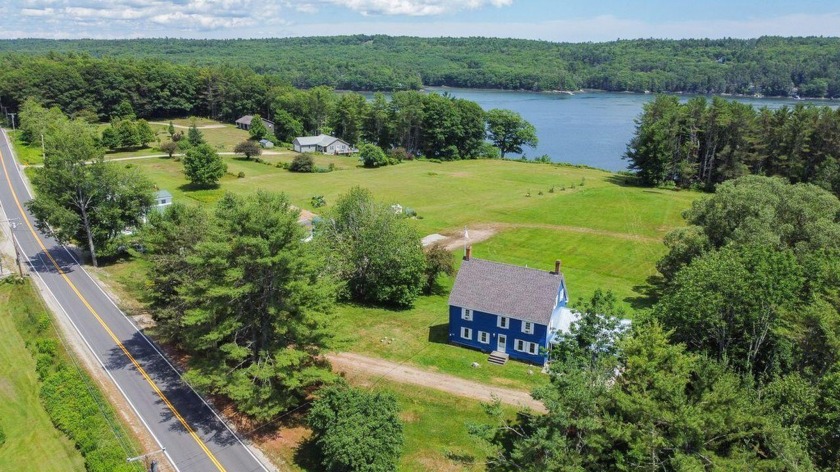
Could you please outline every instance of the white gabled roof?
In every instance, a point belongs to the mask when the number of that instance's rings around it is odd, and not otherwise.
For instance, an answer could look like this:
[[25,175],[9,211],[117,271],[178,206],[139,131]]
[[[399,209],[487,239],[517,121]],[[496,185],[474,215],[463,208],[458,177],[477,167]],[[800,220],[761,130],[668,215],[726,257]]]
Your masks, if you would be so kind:
[[325,147],[340,139],[339,138],[323,134],[316,136],[311,136],[299,137],[295,138],[295,143],[302,146],[310,146],[315,145]]

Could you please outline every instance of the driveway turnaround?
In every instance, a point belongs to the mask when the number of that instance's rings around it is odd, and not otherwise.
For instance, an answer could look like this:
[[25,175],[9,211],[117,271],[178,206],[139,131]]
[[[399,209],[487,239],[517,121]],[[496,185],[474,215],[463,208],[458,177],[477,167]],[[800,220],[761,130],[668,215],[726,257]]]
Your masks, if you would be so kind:
[[30,273],[41,281],[47,296],[54,299],[62,310],[56,316],[67,317],[142,422],[165,453],[174,469],[181,472],[207,472],[220,471],[243,472],[268,470],[205,401],[183,381],[179,373],[155,344],[136,328],[78,262],[69,250],[39,232],[23,204],[31,198],[4,131],[0,130],[0,203],[8,218],[15,223],[14,237],[21,251],[22,262],[27,265]]

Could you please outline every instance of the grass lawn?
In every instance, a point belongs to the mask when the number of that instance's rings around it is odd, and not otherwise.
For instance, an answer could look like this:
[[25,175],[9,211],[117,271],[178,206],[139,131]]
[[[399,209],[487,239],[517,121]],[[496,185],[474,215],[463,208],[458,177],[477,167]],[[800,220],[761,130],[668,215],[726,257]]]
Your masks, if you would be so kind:
[[[446,471],[480,471],[485,469],[484,465],[488,452],[488,446],[467,434],[466,423],[485,423],[489,421],[479,402],[419,387],[392,383],[385,381],[376,382],[369,379],[355,379],[350,382],[358,387],[389,392],[396,397],[400,410],[400,419],[403,424],[405,441],[398,470],[406,472]],[[290,465],[293,470],[312,472],[322,470],[317,451],[308,440],[311,433],[305,426],[297,424],[280,429],[277,436],[256,441],[261,449],[276,462]],[[504,407],[504,411],[512,418],[516,412],[513,408]]]
[[[226,124],[208,120],[204,120],[209,122],[203,124],[199,122],[196,126],[211,125],[224,125],[224,128],[203,129],[199,129],[207,142],[209,144],[219,151],[233,151],[235,145],[250,138],[248,131],[242,130],[231,124]],[[150,124],[152,128],[161,139],[162,142],[168,140],[168,125],[164,125]],[[188,129],[176,128],[176,132],[182,132],[186,138]],[[191,126],[188,119],[187,123],[182,126]]]
[[6,437],[5,445],[0,445],[0,470],[9,471],[37,470],[42,471],[85,471],[83,459],[70,440],[54,428],[39,399],[39,384],[35,368],[35,362],[26,347],[26,341],[18,331],[13,320],[13,316],[21,316],[20,310],[28,304],[39,305],[39,301],[33,298],[33,294],[20,285],[0,284],[0,334],[0,399],[0,425]]
[[36,165],[43,164],[43,154],[40,146],[33,145],[29,146],[23,143],[20,138],[21,131],[8,132],[15,153],[20,163],[24,165]]
[[[263,163],[225,156],[230,174],[245,173],[244,179],[226,175],[218,189],[190,190],[181,171],[181,164],[168,159],[137,160],[126,164],[140,167],[157,185],[173,192],[176,203],[211,204],[226,192],[249,193],[260,189],[286,192],[297,206],[308,208],[312,195],[323,194],[329,205],[355,184],[370,188],[379,199],[413,208],[424,218],[413,221],[421,234],[462,231],[463,227],[490,227],[499,232],[489,240],[473,245],[475,257],[551,270],[555,259],[562,259],[572,304],[577,304],[598,288],[613,290],[627,307],[645,307],[644,288],[648,277],[655,274],[655,263],[665,252],[661,240],[666,232],[683,223],[680,214],[701,194],[624,186],[623,177],[594,169],[493,160],[465,161],[440,164],[418,161],[377,169],[361,169],[353,158],[316,156],[316,164],[325,168],[332,162],[337,170],[329,173],[295,174],[269,164],[288,159],[292,156],[276,156]],[[447,294],[453,280],[441,280],[444,294],[420,298],[413,309],[398,311],[348,304],[339,305],[335,325],[338,340],[336,348],[413,364],[483,382],[526,389],[545,381],[545,376],[528,374],[533,367],[513,361],[503,367],[485,364],[485,354],[447,344]],[[119,263],[105,269],[117,283],[126,285],[131,298],[142,298],[144,265],[137,260]],[[480,362],[483,368],[471,368],[472,361]]]

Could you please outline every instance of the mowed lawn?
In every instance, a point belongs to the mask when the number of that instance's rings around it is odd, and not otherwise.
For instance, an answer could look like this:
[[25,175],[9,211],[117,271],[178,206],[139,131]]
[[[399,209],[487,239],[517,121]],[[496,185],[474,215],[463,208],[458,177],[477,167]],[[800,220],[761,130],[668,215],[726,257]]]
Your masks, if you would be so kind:
[[6,436],[6,443],[0,447],[0,471],[85,471],[83,459],[72,443],[60,432],[54,428],[38,397],[39,386],[34,361],[25,346],[25,341],[18,332],[13,321],[11,310],[23,309],[29,304],[39,305],[39,301],[32,298],[35,294],[19,285],[0,284],[0,357],[0,424]]
[[[225,156],[229,171],[218,189],[191,190],[182,173],[182,164],[169,159],[152,159],[126,162],[142,169],[159,187],[172,191],[176,203],[210,205],[227,192],[246,194],[261,189],[287,193],[296,205],[318,212],[323,210],[310,207],[311,196],[324,195],[328,207],[353,186],[368,187],[379,200],[414,209],[421,218],[412,221],[421,235],[433,233],[461,235],[464,227],[496,232],[490,239],[472,244],[475,257],[551,270],[555,259],[562,259],[572,304],[577,306],[597,289],[612,290],[626,307],[643,307],[648,303],[644,295],[648,278],[656,274],[655,263],[666,252],[661,239],[670,230],[683,224],[681,214],[700,193],[640,188],[626,185],[624,176],[594,169],[496,160],[477,160],[441,163],[414,161],[378,169],[362,169],[352,157],[316,156],[316,164],[322,168],[334,164],[335,172],[299,174],[276,167],[277,162],[291,160],[291,156],[268,156],[265,163]],[[338,306],[335,324],[336,350],[346,350],[403,362],[487,383],[529,389],[546,381],[535,367],[513,361],[502,367],[487,364],[485,354],[447,344],[447,298],[453,279],[443,277],[441,294],[419,298],[411,310],[395,310],[348,304]],[[123,284],[134,297],[142,298],[143,264],[133,261],[106,268],[112,279]],[[453,256],[460,263],[460,246]],[[482,365],[478,369],[470,367],[474,360]],[[232,176],[242,171],[244,179]]]

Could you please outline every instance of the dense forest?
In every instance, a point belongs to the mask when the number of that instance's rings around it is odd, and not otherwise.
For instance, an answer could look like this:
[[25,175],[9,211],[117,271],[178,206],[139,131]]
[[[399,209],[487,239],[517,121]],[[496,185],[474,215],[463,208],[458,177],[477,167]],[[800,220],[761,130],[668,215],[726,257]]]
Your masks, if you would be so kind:
[[662,95],[644,106],[644,111],[638,119],[636,133],[628,146],[627,159],[646,185],[675,184],[682,187],[699,186],[710,190],[723,181],[749,174],[782,176],[793,182],[813,183],[840,196],[840,109],[801,105],[773,110],[755,107],[717,97],[710,101],[700,96],[681,104],[678,97]]
[[764,37],[755,39],[627,40],[603,43],[561,43],[516,39],[486,38],[429,38],[355,35],[330,37],[234,40],[139,39],[133,40],[51,40],[29,39],[0,41],[0,53],[39,55],[54,53],[88,54],[97,57],[119,57],[160,59],[184,65],[211,66],[224,64],[244,67],[261,74],[270,74],[297,87],[307,88],[322,85],[351,90],[393,90],[418,89],[424,85],[435,86],[540,90],[572,90],[587,88],[615,91],[761,94],[771,96],[837,97],[840,93],[840,38],[798,38]]
[[[484,141],[486,136],[503,152],[521,152],[521,145],[536,142],[535,130],[516,113],[494,109],[486,114],[477,103],[443,94],[427,94],[412,90],[395,92],[389,101],[379,92],[369,101],[358,92],[337,93],[325,85],[301,90],[268,75],[261,75],[248,69],[221,65],[204,67],[171,64],[157,59],[98,58],[72,55],[49,55],[35,58],[8,56],[0,59],[0,104],[18,112],[25,110],[28,98],[45,107],[56,107],[72,116],[89,122],[112,121],[102,143],[111,149],[144,145],[154,138],[144,121],[134,122],[134,118],[146,118],[200,115],[231,122],[245,114],[258,114],[275,122],[275,137],[278,142],[289,142],[301,135],[331,134],[355,145],[363,141],[375,144],[384,149],[401,148],[410,154],[445,160],[496,156],[500,153]],[[119,128],[136,138],[118,140]]]

